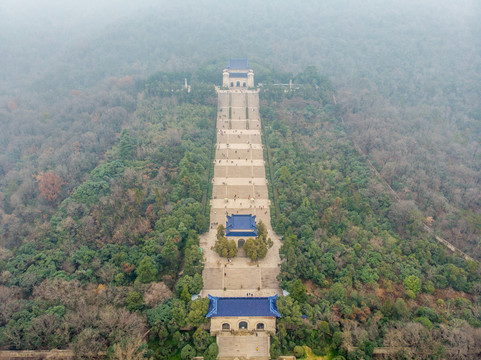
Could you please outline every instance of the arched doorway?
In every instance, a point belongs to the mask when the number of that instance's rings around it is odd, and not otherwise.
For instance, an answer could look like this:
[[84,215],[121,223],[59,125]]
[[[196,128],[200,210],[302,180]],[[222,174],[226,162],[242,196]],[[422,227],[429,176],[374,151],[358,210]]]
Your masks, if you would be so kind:
[[238,248],[242,248],[243,247],[245,243],[245,239],[239,239],[238,242]]
[[237,81],[236,86],[239,87],[240,87],[240,81]]
[[244,81],[243,83],[243,87],[246,87],[246,83]]
[[230,324],[228,323],[223,323],[222,326],[222,330],[225,331],[229,331],[230,329]]
[[263,331],[264,329],[264,323],[258,323],[256,326],[256,330]]
[[234,85],[234,83],[232,81],[230,85],[232,88]]
[[239,324],[239,329],[248,329],[248,325],[246,321],[241,321]]

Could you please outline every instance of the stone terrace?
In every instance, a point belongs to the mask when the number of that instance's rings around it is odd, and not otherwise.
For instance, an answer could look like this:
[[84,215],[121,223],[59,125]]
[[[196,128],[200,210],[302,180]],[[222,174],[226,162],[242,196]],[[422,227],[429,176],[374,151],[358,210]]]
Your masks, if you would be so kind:
[[[209,294],[216,296],[244,296],[248,293],[258,296],[270,296],[281,292],[276,278],[279,272],[279,250],[281,242],[272,230],[270,222],[270,212],[261,135],[261,121],[259,117],[259,98],[257,90],[218,90],[217,135],[213,184],[213,197],[211,201],[211,222],[210,231],[201,237],[201,243],[206,259],[203,275],[204,285],[202,296]],[[239,249],[238,255],[230,262],[220,257],[210,248],[214,247],[217,225],[226,223],[226,214],[255,214],[257,222],[261,220],[265,223],[274,245],[268,252],[267,257],[256,263],[247,258],[243,250]],[[265,357],[256,350],[250,357]],[[237,340],[219,338],[219,341],[233,342]],[[253,348],[263,348],[264,344]]]

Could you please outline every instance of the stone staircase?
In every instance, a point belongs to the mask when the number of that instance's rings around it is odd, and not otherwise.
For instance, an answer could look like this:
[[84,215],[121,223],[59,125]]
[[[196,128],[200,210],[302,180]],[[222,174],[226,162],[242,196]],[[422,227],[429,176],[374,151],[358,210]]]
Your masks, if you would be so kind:
[[257,336],[252,334],[246,335],[233,335],[229,333],[217,335],[217,342],[219,349],[218,359],[223,360],[232,360],[236,359],[240,360],[245,359],[267,360],[271,357],[269,356],[270,340],[269,335],[264,333],[257,333]]

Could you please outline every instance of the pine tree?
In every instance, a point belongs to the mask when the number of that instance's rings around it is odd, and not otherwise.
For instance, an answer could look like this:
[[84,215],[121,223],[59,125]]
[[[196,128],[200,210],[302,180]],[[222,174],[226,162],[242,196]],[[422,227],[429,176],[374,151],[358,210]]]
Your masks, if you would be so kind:
[[141,260],[139,265],[136,270],[138,280],[143,283],[148,283],[154,281],[157,274],[157,270],[155,266],[152,262],[150,257],[146,256]]
[[121,160],[131,160],[133,156],[134,146],[132,139],[129,133],[124,129],[121,134],[120,136],[119,149],[119,156]]
[[191,300],[191,294],[189,293],[187,284],[184,284],[183,287],[180,297],[180,299],[187,303]]

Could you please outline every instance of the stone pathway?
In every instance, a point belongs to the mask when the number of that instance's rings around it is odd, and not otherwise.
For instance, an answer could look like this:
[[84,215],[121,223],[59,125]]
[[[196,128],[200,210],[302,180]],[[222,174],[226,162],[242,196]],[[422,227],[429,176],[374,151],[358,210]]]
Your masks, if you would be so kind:
[[[261,121],[259,117],[259,95],[257,90],[247,90],[239,91],[218,89],[217,135],[213,184],[213,197],[211,201],[211,222],[210,231],[201,237],[200,243],[205,255],[205,266],[203,274],[204,288],[201,295],[205,297],[209,294],[217,296],[245,296],[249,293],[259,296],[270,296],[281,292],[276,278],[279,273],[279,249],[282,243],[272,230],[270,222],[270,212],[261,134]],[[211,249],[215,244],[217,226],[226,222],[225,214],[255,214],[257,222],[263,221],[274,244],[265,258],[258,262],[251,262],[240,249],[238,256],[230,262],[220,257]]]
[[219,346],[219,352],[218,357],[224,360],[233,359],[269,359],[270,338],[268,334],[260,333],[256,336],[251,334],[247,335],[240,335],[234,336],[229,333],[220,333],[217,338],[217,342]]

